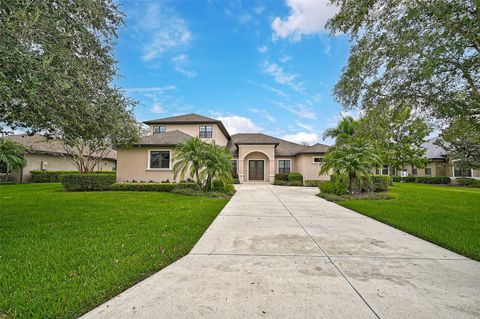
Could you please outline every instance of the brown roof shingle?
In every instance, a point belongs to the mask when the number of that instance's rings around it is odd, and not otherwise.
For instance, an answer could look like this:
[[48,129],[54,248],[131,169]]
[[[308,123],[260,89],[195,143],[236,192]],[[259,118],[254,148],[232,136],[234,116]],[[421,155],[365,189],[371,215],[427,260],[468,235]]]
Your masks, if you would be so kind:
[[193,137],[178,130],[174,130],[172,131],[168,131],[164,133],[155,134],[146,136],[140,138],[140,141],[136,144],[139,146],[174,146],[181,143],[190,138]]
[[[39,153],[57,155],[67,154],[66,153],[62,145],[59,141],[53,139],[49,139],[44,136],[36,134],[37,135],[16,134],[18,135],[12,135],[1,137],[18,143],[24,145],[27,149],[27,153]],[[116,150],[111,150],[105,158],[107,159],[116,160],[117,158],[117,154]],[[97,156],[98,154],[93,153],[93,156]]]

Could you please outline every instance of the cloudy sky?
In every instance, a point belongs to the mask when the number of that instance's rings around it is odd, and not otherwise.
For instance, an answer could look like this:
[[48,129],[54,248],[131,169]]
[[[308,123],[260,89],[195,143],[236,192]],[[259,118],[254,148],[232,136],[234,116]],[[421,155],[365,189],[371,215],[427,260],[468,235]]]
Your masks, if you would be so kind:
[[128,95],[139,101],[135,113],[139,121],[187,113],[196,113],[221,119],[232,134],[239,132],[261,132],[294,141],[311,143],[322,142],[322,131],[336,124],[341,108],[333,99],[332,90],[347,59],[349,48],[348,39],[341,35],[331,36],[324,28],[325,23],[337,10],[328,5],[326,0],[231,1],[186,1],[121,1],[121,6],[126,15],[126,26],[121,30],[116,51],[121,77],[116,81],[117,85],[125,89]]

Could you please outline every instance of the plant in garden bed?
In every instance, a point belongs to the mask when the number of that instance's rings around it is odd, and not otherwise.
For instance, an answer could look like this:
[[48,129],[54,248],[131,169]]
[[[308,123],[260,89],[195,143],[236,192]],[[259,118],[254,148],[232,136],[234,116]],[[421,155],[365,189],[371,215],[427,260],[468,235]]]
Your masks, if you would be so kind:
[[0,167],[6,172],[5,177],[5,182],[7,181],[10,172],[16,169],[22,168],[26,166],[26,161],[24,155],[26,150],[24,146],[18,143],[8,140],[4,139],[0,139]]

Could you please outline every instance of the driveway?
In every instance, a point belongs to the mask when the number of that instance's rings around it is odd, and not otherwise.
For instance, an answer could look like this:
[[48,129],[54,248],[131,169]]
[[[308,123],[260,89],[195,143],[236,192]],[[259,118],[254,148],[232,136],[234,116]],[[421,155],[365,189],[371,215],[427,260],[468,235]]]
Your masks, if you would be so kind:
[[480,263],[464,257],[315,196],[316,188],[289,187],[260,184],[241,184],[236,194],[223,210],[190,253],[183,258],[85,315],[84,318],[359,318],[480,318]]

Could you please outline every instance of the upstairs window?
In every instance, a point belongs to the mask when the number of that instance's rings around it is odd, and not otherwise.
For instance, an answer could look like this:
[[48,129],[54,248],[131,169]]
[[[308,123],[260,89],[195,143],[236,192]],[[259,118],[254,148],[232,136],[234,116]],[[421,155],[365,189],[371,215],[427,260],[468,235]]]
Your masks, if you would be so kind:
[[153,133],[156,134],[165,133],[166,131],[166,127],[164,126],[154,126],[153,129]]
[[324,158],[322,157],[313,157],[313,163],[318,164],[320,164],[324,162]]
[[281,174],[286,174],[290,173],[290,160],[279,160],[278,163],[278,172]]
[[199,129],[199,137],[202,138],[212,138],[212,126],[200,126]]
[[169,169],[170,167],[170,151],[166,150],[168,151],[150,151],[149,162],[149,168],[152,169]]

